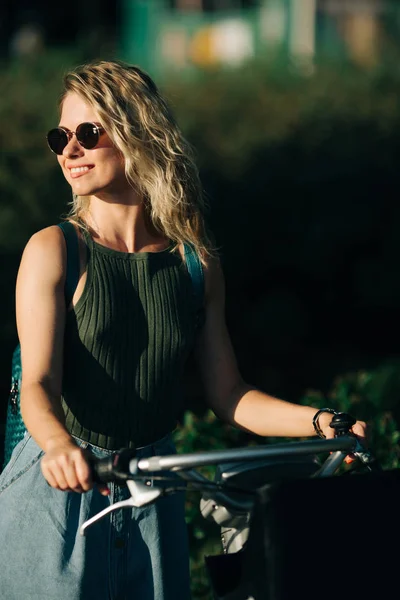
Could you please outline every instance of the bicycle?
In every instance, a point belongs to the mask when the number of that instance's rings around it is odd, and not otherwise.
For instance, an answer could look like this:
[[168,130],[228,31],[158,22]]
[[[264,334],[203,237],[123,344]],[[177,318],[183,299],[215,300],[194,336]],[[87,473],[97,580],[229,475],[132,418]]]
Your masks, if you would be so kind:
[[[355,595],[371,598],[371,590],[379,584],[381,593],[387,567],[391,557],[388,551],[389,536],[387,526],[382,528],[374,517],[378,513],[381,522],[391,515],[390,532],[400,534],[400,522],[393,501],[400,488],[400,479],[398,471],[384,471],[370,451],[362,447],[358,439],[349,432],[355,420],[345,413],[338,413],[331,422],[336,434],[333,439],[315,439],[231,449],[137,459],[133,450],[123,450],[109,458],[91,461],[94,479],[99,482],[114,482],[128,486],[131,497],[100,512],[82,525],[80,534],[85,535],[88,528],[114,510],[153,503],[161,496],[190,487],[201,492],[200,507],[202,516],[216,523],[221,529],[222,554],[205,558],[215,600],[289,600],[321,598],[353,599]],[[336,521],[327,548],[330,557],[350,555],[353,569],[365,569],[365,551],[352,553],[349,539],[350,525],[347,513],[349,502],[343,504],[343,494],[345,498],[362,498],[355,508],[356,516],[366,520],[369,528],[367,536],[359,532],[356,547],[368,544],[370,540],[379,545],[379,553],[369,544],[374,576],[369,572],[368,585],[358,578],[356,585],[341,582],[339,591],[323,589],[326,564],[316,549],[318,545],[305,526],[321,528],[328,517]],[[352,470],[337,476],[339,468],[350,453],[362,468],[361,472]],[[209,465],[218,465],[213,481],[201,474],[197,469]],[[312,577],[306,560],[312,560]],[[319,455],[324,453],[329,455],[321,462]],[[383,504],[389,509],[382,514]],[[356,473],[356,477],[343,476]],[[389,577],[392,586],[395,579]]]

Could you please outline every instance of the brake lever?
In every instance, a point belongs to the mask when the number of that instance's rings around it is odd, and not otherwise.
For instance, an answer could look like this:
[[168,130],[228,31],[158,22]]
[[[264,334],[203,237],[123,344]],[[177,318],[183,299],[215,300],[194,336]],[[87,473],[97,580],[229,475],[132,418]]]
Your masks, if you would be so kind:
[[163,492],[162,488],[155,487],[151,487],[139,481],[131,480],[127,480],[126,484],[131,494],[131,497],[125,500],[117,502],[104,509],[83,523],[79,530],[81,535],[85,536],[87,528],[96,522],[100,520],[115,510],[133,507],[138,508],[153,503]]
[[351,454],[358,458],[370,471],[382,471],[382,467],[379,462],[376,458],[369,450],[365,449],[357,438],[356,448]]

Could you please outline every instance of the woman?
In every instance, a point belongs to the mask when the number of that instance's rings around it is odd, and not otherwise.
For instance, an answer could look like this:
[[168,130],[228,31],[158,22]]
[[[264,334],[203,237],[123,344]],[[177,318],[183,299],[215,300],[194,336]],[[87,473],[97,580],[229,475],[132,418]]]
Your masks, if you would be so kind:
[[[205,229],[200,181],[188,147],[153,81],[138,68],[118,62],[100,62],[80,67],[66,76],[60,106],[60,126],[48,133],[48,142],[74,195],[70,218],[79,241],[80,277],[70,305],[65,306],[66,249],[62,231],[56,225],[37,232],[28,242],[21,261],[16,287],[17,323],[21,347],[23,374],[21,409],[28,433],[16,449],[0,480],[0,527],[3,555],[0,595],[8,600],[139,598],[156,600],[189,598],[188,554],[182,496],[165,497],[149,508],[115,512],[109,521],[104,519],[83,539],[77,533],[81,523],[107,505],[125,497],[125,489],[92,485],[88,460],[91,452],[102,457],[122,447],[136,447],[140,456],[174,452],[170,436],[182,408],[181,377],[187,355],[193,347],[209,405],[221,419],[261,436],[310,436],[316,433],[315,424],[326,437],[334,435],[329,426],[332,415],[323,411],[313,425],[316,409],[278,400],[245,383],[240,376],[225,323],[223,274]],[[201,327],[197,327],[191,280],[185,266],[184,244],[191,246],[203,264],[205,285],[204,312]],[[352,430],[363,439],[366,424],[358,421]]]

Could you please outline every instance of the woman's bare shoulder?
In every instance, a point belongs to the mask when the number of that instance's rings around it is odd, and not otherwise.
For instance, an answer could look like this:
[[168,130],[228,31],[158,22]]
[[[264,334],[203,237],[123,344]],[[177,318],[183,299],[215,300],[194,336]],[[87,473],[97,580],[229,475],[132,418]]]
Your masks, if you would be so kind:
[[24,249],[21,261],[20,270],[28,269],[36,272],[46,270],[49,276],[57,279],[63,275],[66,254],[65,243],[63,233],[59,227],[54,225],[42,229],[34,233],[29,239]]
[[39,250],[44,247],[44,249],[49,249],[49,247],[53,247],[55,249],[62,245],[63,238],[63,234],[60,228],[56,225],[52,225],[39,230],[32,235],[29,239],[25,247],[26,248],[33,248]]

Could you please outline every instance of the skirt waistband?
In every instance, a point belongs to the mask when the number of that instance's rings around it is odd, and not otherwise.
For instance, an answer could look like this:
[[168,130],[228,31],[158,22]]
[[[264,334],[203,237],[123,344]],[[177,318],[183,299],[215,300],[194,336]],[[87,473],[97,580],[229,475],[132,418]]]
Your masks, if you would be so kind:
[[[171,442],[172,442],[172,432],[170,432],[158,440],[144,446],[136,447],[135,450],[141,452],[145,453],[152,450],[153,448],[162,446]],[[73,437],[80,447],[84,449],[89,448],[107,455],[111,455],[119,451],[117,450],[112,450],[98,446],[84,440],[82,440],[78,437],[73,435]]]

